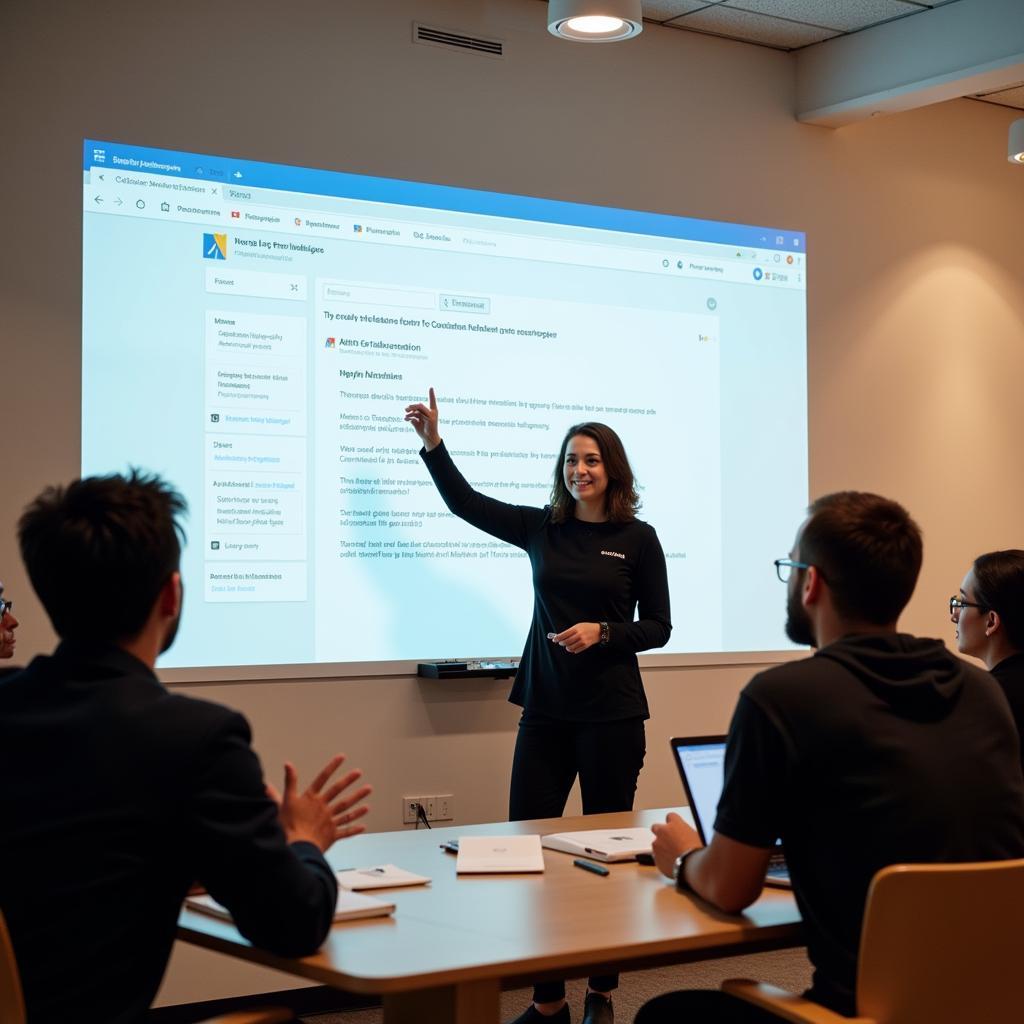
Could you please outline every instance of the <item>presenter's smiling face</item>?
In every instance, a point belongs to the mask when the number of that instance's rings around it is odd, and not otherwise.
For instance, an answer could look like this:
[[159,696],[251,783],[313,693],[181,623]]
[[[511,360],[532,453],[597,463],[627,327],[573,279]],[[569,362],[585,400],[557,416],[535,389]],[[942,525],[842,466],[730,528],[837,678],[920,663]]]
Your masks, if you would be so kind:
[[594,439],[584,435],[575,435],[567,442],[563,471],[566,488],[575,500],[595,507],[604,502],[608,486],[608,479],[599,445]]

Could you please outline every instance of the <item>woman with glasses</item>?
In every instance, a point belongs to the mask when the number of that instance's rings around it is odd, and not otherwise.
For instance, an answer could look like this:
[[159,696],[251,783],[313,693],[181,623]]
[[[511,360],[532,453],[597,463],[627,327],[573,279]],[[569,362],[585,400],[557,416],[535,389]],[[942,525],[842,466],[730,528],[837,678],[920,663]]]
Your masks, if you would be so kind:
[[[507,504],[476,492],[458,471],[439,435],[436,395],[431,387],[428,402],[406,406],[405,415],[423,442],[421,455],[449,511],[482,531],[525,550],[532,565],[535,594],[533,619],[509,701],[523,707],[512,765],[509,810],[511,820],[560,817],[577,775],[585,814],[631,810],[645,751],[645,720],[650,716],[636,657],[638,651],[665,646],[671,631],[666,563],[655,529],[635,518],[639,501],[628,459],[617,433],[602,423],[582,423],[568,429],[554,471],[550,505],[541,508]],[[533,1003],[516,1022],[569,1021],[563,982],[551,981],[536,985]],[[615,974],[590,978],[583,1024],[608,1024],[613,1019],[609,994],[618,985]]]
[[8,659],[13,657],[16,644],[14,633],[19,624],[13,613],[13,602],[3,599],[3,585],[0,583],[0,659]]
[[983,554],[977,557],[964,579],[958,595],[949,599],[950,615],[956,627],[957,648],[960,652],[981,659],[1001,686],[1008,700],[1024,745],[1024,550],[1011,549]]

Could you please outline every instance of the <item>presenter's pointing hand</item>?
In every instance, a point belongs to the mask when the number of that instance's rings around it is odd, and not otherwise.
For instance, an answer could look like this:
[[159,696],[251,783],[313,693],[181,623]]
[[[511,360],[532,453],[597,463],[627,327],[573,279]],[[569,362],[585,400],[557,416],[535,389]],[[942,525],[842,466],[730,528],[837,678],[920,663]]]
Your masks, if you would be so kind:
[[553,642],[565,648],[569,653],[578,654],[600,642],[601,627],[599,623],[579,623],[559,633],[548,634],[548,638]]
[[411,423],[422,442],[425,449],[429,452],[438,446],[441,440],[438,430],[438,410],[434,388],[429,387],[429,406],[422,403],[415,403],[407,406],[405,410],[405,420]]
[[360,770],[352,770],[328,785],[330,779],[345,760],[345,755],[339,754],[331,758],[304,792],[299,793],[297,774],[293,764],[285,763],[285,779],[283,797],[268,783],[266,787],[268,795],[278,804],[281,822],[289,843],[300,841],[312,842],[325,853],[337,839],[346,838],[365,831],[365,826],[354,823],[368,812],[369,807],[362,803],[372,790],[368,785],[352,788],[362,775]]

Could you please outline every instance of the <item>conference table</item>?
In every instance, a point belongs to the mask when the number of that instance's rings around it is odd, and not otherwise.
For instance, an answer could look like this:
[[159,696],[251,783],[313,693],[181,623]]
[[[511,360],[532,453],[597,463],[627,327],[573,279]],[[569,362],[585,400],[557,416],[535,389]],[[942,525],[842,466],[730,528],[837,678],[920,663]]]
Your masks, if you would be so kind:
[[633,862],[610,864],[607,878],[575,867],[571,855],[545,849],[545,872],[536,874],[455,876],[456,857],[439,848],[444,841],[466,835],[495,836],[643,826],[664,820],[665,810],[646,811],[360,835],[336,845],[331,855],[338,868],[390,863],[430,878],[430,885],[371,891],[397,904],[394,916],[336,923],[319,953],[300,959],[286,959],[252,947],[229,922],[184,909],[179,918],[178,939],[354,993],[381,996],[385,1024],[429,1021],[464,1024],[499,1021],[499,991],[540,980],[646,968],[802,945],[802,926],[790,892],[766,888],[759,899],[741,915],[722,914],[693,896],[681,894],[654,868]]

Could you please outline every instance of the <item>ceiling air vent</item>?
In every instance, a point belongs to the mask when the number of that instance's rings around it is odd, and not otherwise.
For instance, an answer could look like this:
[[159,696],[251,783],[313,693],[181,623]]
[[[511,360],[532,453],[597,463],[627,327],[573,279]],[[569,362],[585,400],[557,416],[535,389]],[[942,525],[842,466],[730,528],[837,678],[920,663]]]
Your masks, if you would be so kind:
[[413,22],[413,42],[465,51],[469,51],[492,57],[500,58],[504,56],[504,43],[500,40],[464,34]]

